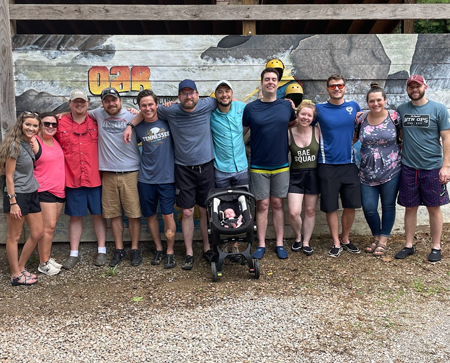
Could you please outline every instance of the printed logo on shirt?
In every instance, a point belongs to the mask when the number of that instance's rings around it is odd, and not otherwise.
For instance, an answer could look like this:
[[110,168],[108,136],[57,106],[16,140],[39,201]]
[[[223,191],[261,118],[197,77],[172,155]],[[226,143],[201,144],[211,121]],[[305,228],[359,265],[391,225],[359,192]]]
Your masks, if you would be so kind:
[[152,144],[153,146],[157,146],[163,142],[167,137],[170,137],[170,131],[166,131],[164,128],[154,127],[147,131],[147,132],[146,136],[142,137],[142,141]]
[[312,150],[308,149],[307,150],[303,150],[297,151],[297,155],[294,157],[294,161],[298,163],[303,163],[314,162],[316,159],[316,155],[311,155],[310,152]]
[[112,133],[112,134],[123,133],[126,127],[127,120],[122,118],[110,117],[104,120],[102,124],[102,127],[105,132]]
[[353,107],[349,106],[345,108],[347,109],[345,110],[350,114],[348,115],[352,115],[353,111]]
[[403,120],[403,127],[415,127],[428,128],[430,125],[430,115],[425,115],[409,114],[405,114]]

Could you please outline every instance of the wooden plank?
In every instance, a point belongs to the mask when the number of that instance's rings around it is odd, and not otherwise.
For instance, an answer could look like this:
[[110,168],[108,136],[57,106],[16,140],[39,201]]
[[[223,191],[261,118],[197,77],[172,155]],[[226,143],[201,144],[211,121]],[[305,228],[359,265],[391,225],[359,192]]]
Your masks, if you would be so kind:
[[372,19],[393,20],[416,19],[450,19],[450,4],[344,4],[332,5],[328,4],[294,5],[230,5],[226,6],[206,5],[72,5],[15,5],[11,4],[9,8],[11,20],[94,20],[103,21],[107,20],[122,21],[198,21],[235,20],[239,21],[262,20],[274,21],[279,20],[363,20]]
[[0,62],[2,69],[0,73],[0,98],[1,102],[0,109],[0,117],[1,133],[0,140],[3,141],[5,132],[11,125],[15,123],[15,96],[13,72],[12,47],[11,42],[10,20],[8,11],[9,1],[7,0],[0,0]]

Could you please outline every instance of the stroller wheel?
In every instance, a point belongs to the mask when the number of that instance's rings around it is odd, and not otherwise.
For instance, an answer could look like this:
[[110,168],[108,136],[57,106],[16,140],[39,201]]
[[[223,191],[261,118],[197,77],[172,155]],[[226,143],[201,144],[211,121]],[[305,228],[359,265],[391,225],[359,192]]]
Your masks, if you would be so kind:
[[218,277],[217,268],[216,269],[216,264],[215,262],[211,262],[212,279],[213,282],[216,282]]
[[254,266],[254,270],[255,278],[258,279],[259,279],[260,275],[260,263],[259,265],[260,261],[258,259],[254,259],[253,262]]

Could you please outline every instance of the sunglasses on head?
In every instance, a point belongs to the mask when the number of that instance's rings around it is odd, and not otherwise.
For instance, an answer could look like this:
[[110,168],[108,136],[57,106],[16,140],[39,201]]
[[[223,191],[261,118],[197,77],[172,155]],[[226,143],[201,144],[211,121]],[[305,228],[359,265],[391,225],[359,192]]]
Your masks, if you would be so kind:
[[39,117],[39,114],[35,112],[27,111],[23,111],[22,116],[22,117],[26,116],[27,117],[31,116],[34,117]]
[[335,90],[337,88],[340,90],[344,88],[345,86],[345,84],[336,84],[332,85],[329,85],[328,89],[329,87],[331,90]]
[[58,123],[44,121],[43,123],[44,127],[48,127],[52,126],[50,127],[56,128],[58,125]]

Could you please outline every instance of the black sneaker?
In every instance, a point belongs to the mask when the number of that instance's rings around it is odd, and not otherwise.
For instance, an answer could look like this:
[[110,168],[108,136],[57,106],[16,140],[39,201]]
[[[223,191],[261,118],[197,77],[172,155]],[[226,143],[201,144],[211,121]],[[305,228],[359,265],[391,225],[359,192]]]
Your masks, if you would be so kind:
[[291,250],[295,252],[297,252],[301,250],[302,248],[302,241],[294,241],[294,242],[291,247]]
[[136,249],[130,251],[130,262],[132,266],[138,266],[142,264],[142,259],[140,250]]
[[428,257],[428,261],[431,262],[437,262],[441,260],[441,250],[439,249],[432,249],[431,252]]
[[335,258],[339,257],[341,252],[342,252],[343,248],[341,247],[334,247],[329,251],[328,256],[331,257],[335,257]]
[[185,270],[191,270],[193,267],[194,257],[189,255],[186,255],[185,261],[183,265],[182,264],[182,269]]
[[175,257],[174,254],[167,254],[166,257],[166,261],[164,265],[164,269],[170,269],[175,267],[176,265]]
[[314,250],[309,246],[303,246],[302,250],[305,255],[307,256],[311,256],[313,254]]
[[126,254],[125,250],[121,249],[116,249],[115,248],[113,257],[110,262],[110,266],[113,267],[118,265],[125,259],[126,255]]
[[405,247],[393,257],[395,257],[395,259],[404,259],[409,256],[414,254],[415,252],[415,248],[414,246],[412,247]]
[[151,260],[151,265],[159,265],[162,261],[164,259],[165,255],[164,251],[156,251],[155,255],[152,261]]
[[213,252],[210,250],[207,251],[203,253],[203,257],[210,265],[212,261],[214,256]]
[[358,247],[351,243],[351,240],[349,243],[345,244],[341,241],[341,247],[347,251],[351,253],[356,254],[360,253],[360,249]]

